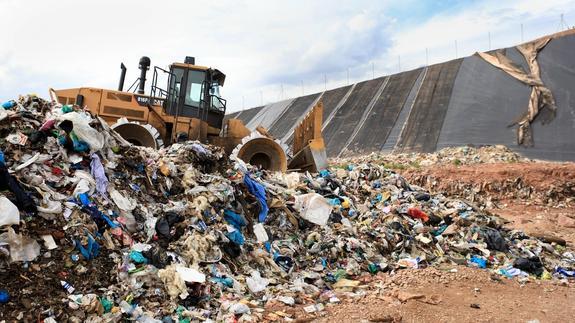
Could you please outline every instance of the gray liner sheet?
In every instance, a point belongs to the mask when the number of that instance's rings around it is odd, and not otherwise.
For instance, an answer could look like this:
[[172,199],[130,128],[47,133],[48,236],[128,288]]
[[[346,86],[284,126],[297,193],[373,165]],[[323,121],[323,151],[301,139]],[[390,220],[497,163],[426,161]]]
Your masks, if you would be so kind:
[[314,101],[320,94],[316,92],[316,94],[309,95],[297,98],[291,105],[275,122],[269,129],[270,134],[276,138],[283,138],[287,133],[289,131],[297,124],[298,120],[304,116],[310,106]]
[[382,77],[369,81],[365,81],[357,84],[354,90],[347,100],[335,114],[333,118],[323,131],[324,140],[326,144],[328,156],[336,156],[344,147],[348,138],[353,134],[355,128],[362,117],[363,113],[386,78]]
[[399,140],[397,148],[402,151],[431,152],[435,151],[442,127],[445,115],[447,111],[451,96],[454,82],[463,59],[457,59],[445,63],[434,65],[429,67],[427,73]]
[[348,147],[348,150],[353,152],[366,153],[379,151],[386,141],[405,103],[410,92],[422,69],[419,69],[397,74],[391,76],[382,93],[376,102],[366,120],[357,134]]

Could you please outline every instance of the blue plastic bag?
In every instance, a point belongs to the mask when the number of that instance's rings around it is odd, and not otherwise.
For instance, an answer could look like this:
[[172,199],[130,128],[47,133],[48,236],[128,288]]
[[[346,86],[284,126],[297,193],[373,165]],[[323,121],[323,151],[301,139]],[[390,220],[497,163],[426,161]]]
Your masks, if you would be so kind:
[[470,260],[470,264],[479,268],[486,268],[487,264],[487,260],[481,257],[477,256],[473,256]]
[[144,257],[142,253],[138,251],[134,250],[132,250],[129,255],[132,261],[137,264],[146,264],[148,263],[148,259]]
[[564,268],[560,267],[556,267],[555,272],[567,277],[575,277],[575,270],[568,270]]
[[244,236],[242,235],[240,231],[236,230],[227,233],[226,236],[226,237],[236,244],[241,246],[242,245],[244,244],[245,240]]
[[231,225],[238,230],[241,230],[241,228],[247,225],[247,224],[243,218],[238,214],[230,210],[224,210],[224,219]]
[[87,233],[86,233],[88,237],[88,243],[86,247],[83,246],[80,241],[76,240],[75,241],[76,247],[82,255],[84,259],[89,260],[93,259],[98,256],[100,247],[99,245],[92,236],[91,234]]
[[267,205],[267,201],[266,192],[264,186],[254,180],[246,173],[244,177],[244,183],[248,188],[249,192],[255,196],[258,200],[261,208],[258,218],[258,222],[264,222],[267,216],[269,209]]

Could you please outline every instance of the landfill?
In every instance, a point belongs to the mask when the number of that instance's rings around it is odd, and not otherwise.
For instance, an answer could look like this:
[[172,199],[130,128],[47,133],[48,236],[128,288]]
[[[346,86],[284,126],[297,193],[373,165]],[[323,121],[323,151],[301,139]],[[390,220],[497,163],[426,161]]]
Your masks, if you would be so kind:
[[382,164],[391,169],[417,169],[422,167],[444,165],[469,165],[489,163],[505,163],[526,162],[535,161],[517,153],[505,146],[501,145],[473,146],[447,147],[432,153],[420,153],[416,152],[408,153],[371,153],[366,155],[342,158],[332,158],[330,161],[333,166],[340,166],[352,163],[366,163],[368,162]]
[[[575,253],[561,243],[528,236],[520,231],[503,228],[503,220],[465,200],[430,192],[407,181],[387,165],[365,159],[342,163],[316,173],[268,172],[227,156],[220,148],[189,141],[157,150],[129,145],[102,120],[75,106],[65,106],[33,96],[23,96],[0,109],[0,284],[0,319],[25,321],[116,322],[127,320],[142,322],[246,322],[263,320],[266,303],[279,302],[288,306],[301,305],[307,313],[322,312],[328,305],[339,303],[339,295],[361,295],[361,276],[451,264],[482,268],[504,278],[524,280],[552,279],[562,281],[573,279],[575,266]],[[13,283],[17,276],[27,282],[23,286]],[[280,315],[285,321],[296,318]]]

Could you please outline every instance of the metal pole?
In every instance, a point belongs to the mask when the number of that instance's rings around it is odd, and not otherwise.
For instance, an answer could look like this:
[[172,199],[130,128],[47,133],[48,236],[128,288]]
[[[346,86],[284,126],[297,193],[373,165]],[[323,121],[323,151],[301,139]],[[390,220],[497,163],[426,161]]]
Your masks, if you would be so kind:
[[349,68],[347,68],[347,85],[351,84],[350,83],[349,78]]
[[458,49],[457,40],[455,40],[455,58],[458,58]]
[[523,23],[521,23],[521,42],[525,41],[524,40],[524,32]]
[[426,66],[430,65],[429,64],[428,55],[428,48],[425,49],[426,55]]

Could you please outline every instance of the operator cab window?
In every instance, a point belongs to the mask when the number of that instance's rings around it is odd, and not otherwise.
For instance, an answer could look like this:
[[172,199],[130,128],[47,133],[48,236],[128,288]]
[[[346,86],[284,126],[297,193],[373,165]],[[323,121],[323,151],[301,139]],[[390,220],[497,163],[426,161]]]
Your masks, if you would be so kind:
[[218,83],[217,82],[213,82],[211,87],[210,89],[210,93],[212,102],[211,107],[219,111],[223,111],[224,107],[223,103],[218,99],[221,98],[220,91],[220,87]]
[[186,91],[185,104],[186,105],[194,107],[200,107],[200,102],[202,98],[203,82],[205,78],[205,71],[188,70],[187,89]]

